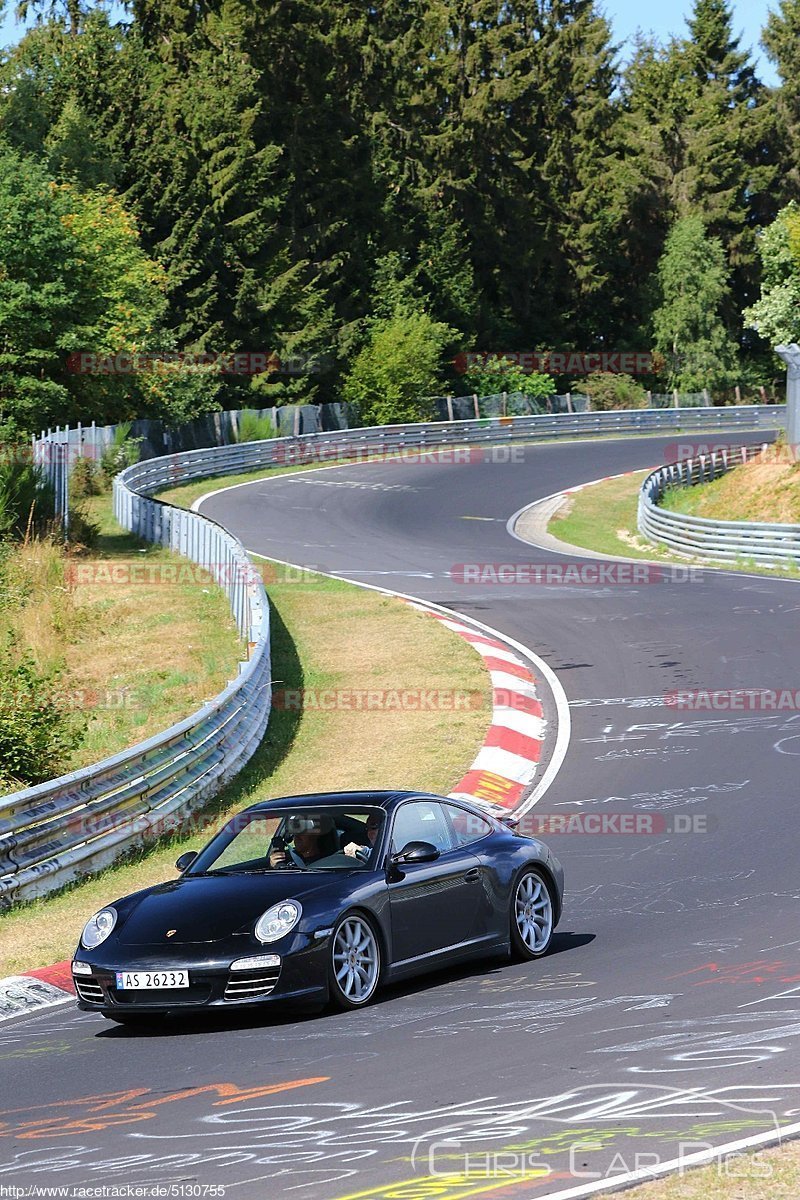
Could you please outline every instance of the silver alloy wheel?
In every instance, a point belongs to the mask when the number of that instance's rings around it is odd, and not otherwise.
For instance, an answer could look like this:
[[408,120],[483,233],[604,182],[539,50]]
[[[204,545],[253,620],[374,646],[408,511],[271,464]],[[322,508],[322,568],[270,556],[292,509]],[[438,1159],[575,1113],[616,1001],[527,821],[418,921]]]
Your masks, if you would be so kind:
[[550,940],[553,926],[553,914],[552,903],[549,892],[543,880],[537,874],[525,873],[517,886],[515,897],[515,918],[519,935],[525,947],[530,953],[539,954],[545,950]]
[[380,954],[375,934],[367,921],[356,914],[344,920],[337,929],[333,946],[333,971],[337,985],[344,999],[351,1005],[360,1005],[367,1002],[377,986],[380,970]]

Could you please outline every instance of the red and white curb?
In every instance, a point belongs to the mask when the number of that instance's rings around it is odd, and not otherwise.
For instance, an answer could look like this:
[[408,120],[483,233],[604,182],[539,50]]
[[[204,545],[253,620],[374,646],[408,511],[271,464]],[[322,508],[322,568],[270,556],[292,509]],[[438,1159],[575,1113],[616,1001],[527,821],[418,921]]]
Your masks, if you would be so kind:
[[20,975],[11,976],[0,980],[0,1021],[23,1014],[29,1014],[73,1000],[75,995],[71,972],[71,961],[67,960],[50,966],[31,970]]
[[504,643],[457,620],[431,610],[425,605],[412,604],[470,643],[482,657],[490,676],[493,699],[492,720],[483,745],[469,770],[449,795],[509,809],[515,808],[532,785],[541,756],[547,723],[536,690],[536,680],[528,664]]

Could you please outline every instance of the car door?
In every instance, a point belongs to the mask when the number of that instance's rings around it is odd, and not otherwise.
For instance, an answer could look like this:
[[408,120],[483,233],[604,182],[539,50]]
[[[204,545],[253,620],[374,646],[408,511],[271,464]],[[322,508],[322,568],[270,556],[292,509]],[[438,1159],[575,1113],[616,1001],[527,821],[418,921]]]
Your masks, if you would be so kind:
[[414,800],[403,803],[394,814],[389,853],[396,854],[411,841],[430,842],[440,851],[439,856],[434,862],[402,864],[390,868],[388,879],[394,962],[399,963],[464,945],[473,939],[482,890],[479,859],[466,848],[457,846],[441,804],[431,800]]

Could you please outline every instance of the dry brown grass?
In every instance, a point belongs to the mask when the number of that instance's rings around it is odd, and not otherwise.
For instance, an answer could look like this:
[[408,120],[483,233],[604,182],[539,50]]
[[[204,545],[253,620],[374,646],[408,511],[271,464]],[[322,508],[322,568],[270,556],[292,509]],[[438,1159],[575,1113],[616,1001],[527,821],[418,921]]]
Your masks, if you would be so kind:
[[758,459],[736,468],[710,483],[690,488],[672,489],[666,506],[681,512],[717,520],[733,520],[795,524],[800,523],[800,464],[780,461],[780,454],[771,448]]
[[675,1175],[628,1190],[624,1194],[627,1200],[797,1200],[800,1196],[800,1143],[794,1141],[774,1150],[763,1150],[735,1158],[731,1157],[721,1163],[686,1172],[683,1176]]
[[0,604],[0,637],[11,635],[18,649],[31,651],[40,670],[61,672],[56,686],[65,706],[84,711],[88,722],[85,737],[63,765],[64,773],[123,750],[190,714],[235,676],[244,650],[223,591],[211,583],[197,582],[144,584],[123,581],[85,583],[73,570],[130,563],[151,565],[156,571],[187,563],[179,556],[159,548],[145,547],[117,527],[110,514],[110,498],[102,495],[87,503],[101,528],[99,544],[92,557],[67,555],[61,545],[40,540],[13,549],[3,568],[4,603]]

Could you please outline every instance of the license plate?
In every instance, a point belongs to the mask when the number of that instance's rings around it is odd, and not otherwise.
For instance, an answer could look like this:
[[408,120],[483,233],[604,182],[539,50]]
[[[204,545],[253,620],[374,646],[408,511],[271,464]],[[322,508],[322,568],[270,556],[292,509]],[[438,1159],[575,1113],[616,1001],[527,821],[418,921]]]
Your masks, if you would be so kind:
[[152,971],[116,972],[116,988],[122,990],[151,990],[185,988],[190,987],[188,970],[156,970]]

